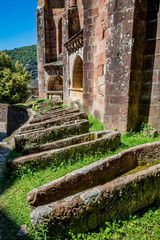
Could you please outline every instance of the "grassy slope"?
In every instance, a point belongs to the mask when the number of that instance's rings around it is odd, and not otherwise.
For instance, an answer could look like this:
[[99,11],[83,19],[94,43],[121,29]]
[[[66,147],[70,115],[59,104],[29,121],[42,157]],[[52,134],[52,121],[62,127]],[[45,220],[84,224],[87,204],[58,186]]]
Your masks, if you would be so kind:
[[[17,237],[16,234],[22,224],[26,224],[31,229],[29,214],[27,207],[26,198],[27,193],[34,188],[53,180],[66,174],[74,170],[82,167],[107,156],[115,154],[121,151],[130,147],[149,142],[158,141],[160,140],[160,135],[156,138],[151,138],[147,137],[140,133],[128,133],[121,136],[121,144],[117,150],[110,152],[104,155],[97,155],[94,157],[89,157],[82,159],[78,158],[75,162],[71,160],[68,164],[62,164],[58,167],[53,166],[46,169],[35,172],[31,172],[29,169],[28,172],[17,177],[17,175],[14,175],[10,178],[6,177],[3,181],[3,192],[0,198],[0,206],[4,216],[3,221],[3,226],[5,227],[4,234],[4,240],[15,239],[21,239],[21,238]],[[156,205],[151,207],[151,209],[146,209],[143,213],[129,217],[117,222],[113,221],[113,224],[108,223],[104,224],[100,229],[91,233],[71,237],[75,239],[79,238],[84,239],[154,239],[160,239],[159,224],[160,226],[160,205],[158,201]],[[40,237],[36,236],[32,230],[29,235],[22,238],[24,239],[45,239],[45,236]],[[95,127],[94,120],[91,116],[90,118],[90,126],[96,130],[102,130],[102,125],[100,124]]]

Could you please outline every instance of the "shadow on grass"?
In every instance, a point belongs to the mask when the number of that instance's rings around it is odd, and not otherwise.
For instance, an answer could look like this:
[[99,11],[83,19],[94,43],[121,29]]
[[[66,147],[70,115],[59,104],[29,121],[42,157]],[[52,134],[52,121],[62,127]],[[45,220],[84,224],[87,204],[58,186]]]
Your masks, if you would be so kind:
[[17,234],[21,227],[22,226],[18,226],[9,218],[1,211],[0,210],[0,215],[1,219],[0,224],[1,222],[2,235],[2,239],[5,240],[20,240],[20,239],[26,240],[30,240],[37,239],[28,235],[22,236],[18,236]]

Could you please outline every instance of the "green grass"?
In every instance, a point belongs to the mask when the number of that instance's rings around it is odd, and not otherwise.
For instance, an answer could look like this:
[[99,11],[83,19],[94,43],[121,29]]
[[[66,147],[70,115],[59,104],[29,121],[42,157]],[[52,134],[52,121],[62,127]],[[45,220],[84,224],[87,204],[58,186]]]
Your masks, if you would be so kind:
[[[1,189],[0,204],[0,210],[3,215],[2,227],[3,227],[4,240],[16,239],[14,240],[22,239],[17,236],[16,235],[22,224],[27,224],[30,232],[29,235],[23,237],[24,240],[27,239],[45,239],[45,232],[42,237],[37,236],[32,229],[30,222],[29,213],[26,200],[26,194],[31,190],[55,179],[61,177],[74,170],[82,167],[106,157],[118,153],[123,150],[137,145],[149,142],[160,141],[160,134],[155,138],[151,138],[145,135],[143,130],[139,133],[126,133],[121,136],[121,145],[114,151],[104,154],[97,153],[95,156],[81,158],[81,156],[77,157],[76,161],[71,159],[68,163],[64,164],[63,163],[58,167],[53,165],[45,169],[37,171],[32,171],[28,169],[22,169],[21,171],[10,176],[6,174],[1,181],[2,191]],[[114,239],[112,240],[127,239],[129,240],[134,239],[160,239],[160,233],[159,229],[160,225],[160,203],[158,200],[154,205],[135,215],[127,217],[121,220],[110,223],[104,223],[100,228],[95,231],[86,233],[82,235],[80,234],[76,236],[71,234],[71,239]],[[90,127],[90,131],[102,130],[102,125],[98,123],[96,127],[91,123],[95,122],[92,116],[89,116],[91,126]],[[42,228],[40,232],[44,232]]]
[[93,115],[89,115],[88,118],[90,125],[89,131],[91,132],[98,131],[102,131],[103,129],[103,123],[102,123],[98,120],[94,118],[93,119]]

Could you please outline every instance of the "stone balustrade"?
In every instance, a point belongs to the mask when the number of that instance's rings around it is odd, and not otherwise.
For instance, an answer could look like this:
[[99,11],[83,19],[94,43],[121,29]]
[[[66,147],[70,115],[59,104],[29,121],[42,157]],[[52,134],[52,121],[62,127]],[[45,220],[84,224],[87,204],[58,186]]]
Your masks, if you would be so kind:
[[83,47],[83,28],[81,31],[76,34],[65,43],[64,45],[67,49],[67,50],[69,53],[77,50],[82,47]]

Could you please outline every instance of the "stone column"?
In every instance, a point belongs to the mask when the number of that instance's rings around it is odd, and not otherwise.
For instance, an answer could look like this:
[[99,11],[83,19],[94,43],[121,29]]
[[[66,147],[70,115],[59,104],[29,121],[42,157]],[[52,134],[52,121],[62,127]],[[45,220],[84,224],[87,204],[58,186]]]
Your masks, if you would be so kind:
[[70,0],[70,7],[73,6],[77,6],[77,0]]
[[45,53],[45,40],[46,42],[45,35],[45,5],[41,4],[43,5],[37,7],[36,15],[37,19],[37,53],[38,71],[38,78],[39,92],[39,96],[40,98],[44,98],[45,96],[45,80],[44,82],[45,77],[44,74],[44,70],[43,66],[46,60]]

